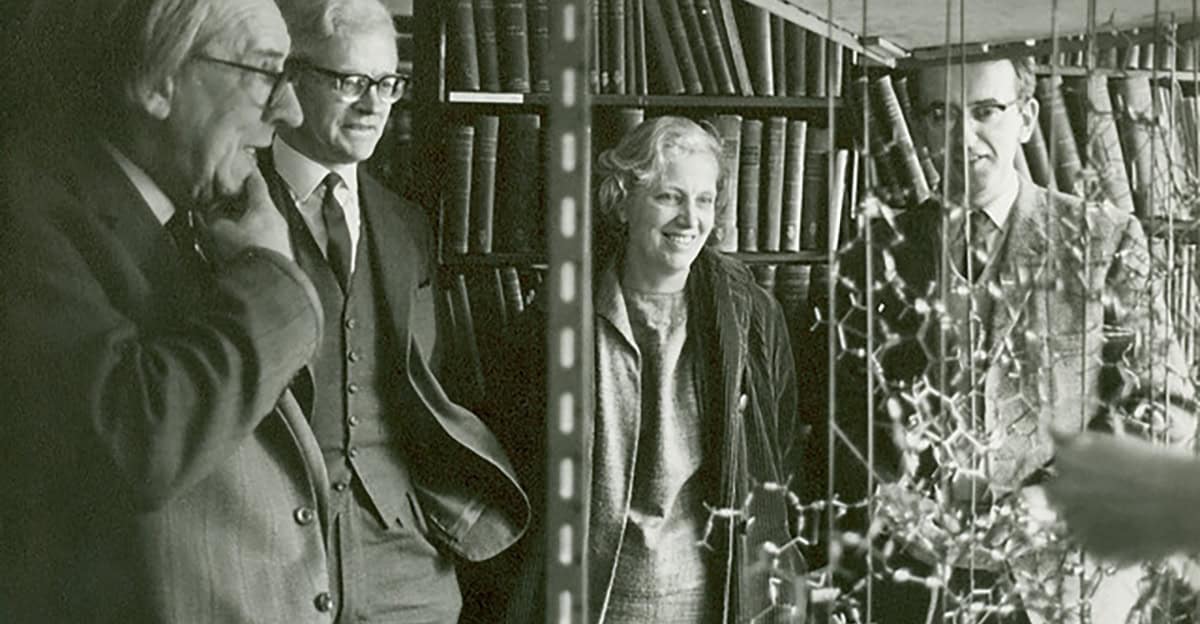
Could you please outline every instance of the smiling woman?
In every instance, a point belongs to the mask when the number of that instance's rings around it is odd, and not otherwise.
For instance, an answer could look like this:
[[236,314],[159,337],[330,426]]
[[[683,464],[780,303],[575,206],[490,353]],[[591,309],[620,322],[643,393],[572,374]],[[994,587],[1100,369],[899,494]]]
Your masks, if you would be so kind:
[[[804,564],[798,553],[784,545],[791,541],[783,488],[774,488],[775,497],[750,485],[782,484],[797,471],[796,380],[790,344],[779,304],[757,285],[746,267],[709,247],[714,222],[726,207],[720,145],[713,133],[683,117],[660,117],[645,121],[599,159],[596,170],[596,277],[594,284],[596,370],[591,502],[588,524],[590,614],[606,623],[657,622],[687,624],[748,620],[772,609],[794,621],[803,621],[803,593],[788,593]],[[544,353],[529,351],[544,345],[541,314],[533,313],[514,333],[499,412],[515,462],[524,471],[532,498],[543,497],[542,423],[530,422],[531,413],[545,419]],[[535,554],[542,537],[532,530],[525,543],[523,582],[540,587],[543,558]],[[510,622],[532,622],[540,612],[527,587],[517,591],[510,605]],[[780,552],[774,567],[760,562],[765,551]]]

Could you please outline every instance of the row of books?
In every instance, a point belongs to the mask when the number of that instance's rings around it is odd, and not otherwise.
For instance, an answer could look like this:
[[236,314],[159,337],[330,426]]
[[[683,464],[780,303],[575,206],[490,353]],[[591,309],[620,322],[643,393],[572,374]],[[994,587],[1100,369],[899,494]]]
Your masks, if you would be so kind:
[[[720,138],[729,178],[725,186],[729,207],[714,228],[723,251],[822,251],[829,248],[829,205],[835,206],[839,221],[833,244],[836,248],[845,225],[843,219],[851,152],[831,148],[829,131],[804,119],[775,116],[755,118],[723,113],[710,121]],[[447,169],[442,227],[445,254],[536,253],[544,250],[543,177],[541,119],[535,112],[480,116],[449,126],[446,137]],[[644,109],[609,109],[596,118],[597,151],[608,147],[645,118]],[[829,185],[829,170],[832,157],[835,184]]]
[[[742,0],[594,0],[590,3],[591,57],[589,80],[594,93],[631,94],[716,94],[750,96],[840,96],[844,64],[852,61],[841,46]],[[549,0],[455,0],[447,17],[447,85],[451,90],[494,92],[548,92]]]
[[[1156,83],[1148,75],[1111,76],[1094,73],[1084,76],[1042,76],[1037,79],[1036,97],[1039,103],[1039,119],[1031,138],[1018,153],[1016,166],[1038,184],[1087,197],[1106,199],[1121,209],[1148,219],[1171,215],[1180,219],[1194,216],[1194,187],[1200,167],[1200,101],[1194,96],[1184,96],[1179,86]],[[884,199],[902,206],[927,199],[938,183],[939,173],[920,133],[911,132],[915,119],[905,76],[861,77],[855,79],[851,102],[860,111],[867,106],[872,166],[868,183]]]
[[[1133,69],[1167,71],[1189,71],[1200,69],[1196,62],[1197,48],[1197,40],[1191,39],[1175,42],[1165,36],[1156,41],[1118,45],[1098,46],[1096,50],[1095,67],[1106,69]],[[1087,66],[1087,51],[1084,37],[1078,37],[1072,51],[1060,52],[1057,57],[1048,54],[1037,59],[1041,64],[1083,68]],[[1136,29],[1131,35],[1137,35]]]
[[472,254],[536,252],[544,249],[543,168],[542,118],[536,113],[515,113],[502,115],[478,115],[470,121],[449,125],[446,134],[447,169],[442,227],[444,252],[448,254]]

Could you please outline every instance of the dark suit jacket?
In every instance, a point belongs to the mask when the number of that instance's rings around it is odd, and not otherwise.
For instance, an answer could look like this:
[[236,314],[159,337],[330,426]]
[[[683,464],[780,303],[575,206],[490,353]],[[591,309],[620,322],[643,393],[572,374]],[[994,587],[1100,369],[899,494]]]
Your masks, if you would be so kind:
[[322,323],[314,287],[294,263],[263,249],[249,249],[219,268],[190,264],[114,160],[93,137],[31,144],[10,156],[0,210],[0,338],[5,430],[0,442],[8,490],[0,519],[0,622],[327,622],[314,601],[328,586],[322,519],[327,481],[321,455],[298,403],[285,388],[314,352]]
[[[435,329],[432,234],[423,210],[385,188],[359,167],[359,201],[366,226],[364,236],[368,238],[378,267],[384,272],[382,295],[397,345],[406,345],[400,367],[392,378],[400,399],[404,450],[434,544],[467,561],[479,561],[493,557],[512,545],[527,528],[530,507],[510,462],[499,442],[476,415],[451,400],[429,366],[429,354],[438,349]],[[271,154],[265,149],[259,159],[275,202],[292,222],[293,232],[306,230],[288,187],[273,165]]]

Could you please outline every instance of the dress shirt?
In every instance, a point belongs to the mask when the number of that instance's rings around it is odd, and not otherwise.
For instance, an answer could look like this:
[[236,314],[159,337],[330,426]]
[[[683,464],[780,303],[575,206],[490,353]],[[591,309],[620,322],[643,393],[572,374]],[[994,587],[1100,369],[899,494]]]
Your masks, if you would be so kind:
[[351,273],[354,269],[356,254],[361,232],[361,214],[358,189],[357,164],[340,164],[329,166],[316,162],[298,151],[277,136],[274,141],[272,147],[275,168],[285,182],[300,213],[323,254],[328,257],[328,234],[322,214],[322,204],[324,197],[323,181],[330,172],[338,174],[342,182],[336,187],[335,196],[344,211],[351,244]]

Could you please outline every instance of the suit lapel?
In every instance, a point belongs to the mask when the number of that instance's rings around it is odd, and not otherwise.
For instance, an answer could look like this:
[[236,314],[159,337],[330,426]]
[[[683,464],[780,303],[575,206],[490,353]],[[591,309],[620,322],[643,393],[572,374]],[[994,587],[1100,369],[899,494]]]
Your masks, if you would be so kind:
[[386,272],[386,278],[375,281],[381,290],[395,334],[396,344],[407,345],[409,337],[409,314],[411,310],[411,296],[418,283],[416,271],[423,259],[417,254],[417,243],[412,233],[388,200],[385,190],[359,166],[359,197],[364,226],[363,235],[370,243],[370,261],[378,273]]

